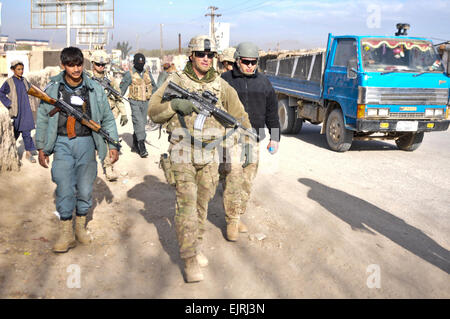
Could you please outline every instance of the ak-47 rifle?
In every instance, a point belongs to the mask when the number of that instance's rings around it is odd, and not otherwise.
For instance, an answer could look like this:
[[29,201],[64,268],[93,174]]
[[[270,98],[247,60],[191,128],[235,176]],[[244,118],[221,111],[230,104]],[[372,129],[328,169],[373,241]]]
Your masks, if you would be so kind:
[[123,96],[122,96],[120,92],[119,92],[112,87],[111,84],[110,80],[104,77],[105,78],[100,79],[93,76],[92,77],[89,77],[94,80],[98,83],[109,92],[114,96],[117,98],[122,99],[128,102],[129,102],[129,100]]
[[240,128],[256,140],[259,140],[259,135],[250,129],[244,127],[238,120],[228,113],[220,109],[215,106],[218,100],[214,94],[208,91],[204,91],[201,95],[187,91],[171,81],[169,81],[168,85],[163,95],[163,100],[168,101],[175,98],[186,99],[193,103],[195,107],[194,110],[198,114],[194,123],[194,129],[202,131],[206,118],[212,115],[220,122],[226,126],[236,129]]
[[47,114],[52,117],[57,113],[61,111],[65,113],[66,115],[74,118],[82,124],[88,127],[92,130],[99,134],[108,142],[112,144],[120,150],[121,146],[119,141],[117,141],[110,137],[108,133],[101,127],[101,125],[89,118],[86,114],[81,112],[70,105],[61,99],[59,100],[52,98],[38,87],[31,85],[27,93],[32,96],[36,97],[43,101],[56,107]]

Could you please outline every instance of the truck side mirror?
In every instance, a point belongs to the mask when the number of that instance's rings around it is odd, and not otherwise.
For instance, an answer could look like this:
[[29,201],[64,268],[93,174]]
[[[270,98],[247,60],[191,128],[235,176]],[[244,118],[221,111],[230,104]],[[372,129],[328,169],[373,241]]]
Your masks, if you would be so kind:
[[358,67],[357,64],[357,60],[355,59],[350,59],[347,64],[347,77],[350,79],[355,79],[357,78],[358,70],[357,72]]

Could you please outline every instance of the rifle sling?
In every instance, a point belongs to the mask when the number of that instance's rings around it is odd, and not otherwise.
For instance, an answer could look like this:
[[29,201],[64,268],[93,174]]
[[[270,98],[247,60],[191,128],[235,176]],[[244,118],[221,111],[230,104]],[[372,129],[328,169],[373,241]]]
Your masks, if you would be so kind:
[[217,147],[220,143],[224,141],[229,137],[235,132],[236,128],[234,128],[228,132],[228,133],[221,137],[216,139],[213,141],[208,143],[206,142],[200,141],[190,134],[189,130],[188,129],[183,115],[177,112],[178,118],[180,122],[182,127],[186,134],[191,140],[191,144],[195,147],[196,145],[200,145],[207,150],[212,150]]

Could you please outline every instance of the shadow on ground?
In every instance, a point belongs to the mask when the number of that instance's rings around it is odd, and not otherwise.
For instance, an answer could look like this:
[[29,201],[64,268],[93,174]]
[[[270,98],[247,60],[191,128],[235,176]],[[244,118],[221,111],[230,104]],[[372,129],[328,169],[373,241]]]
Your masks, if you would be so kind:
[[[282,134],[285,136],[290,137],[294,137],[305,142],[331,151],[327,143],[325,134],[320,134],[321,126],[311,124],[305,121],[301,130],[298,134]],[[362,141],[354,140],[349,151],[368,151],[391,150],[398,150],[395,144],[390,143],[386,141],[375,140],[367,141]]]
[[332,188],[308,178],[299,178],[299,182],[309,187],[308,196],[310,199],[314,200],[334,215],[351,226],[353,230],[360,230],[375,235],[366,225],[417,256],[446,272],[450,275],[450,252],[442,247],[431,238],[424,234],[424,232],[408,224],[403,220],[384,210],[368,202],[337,189]]

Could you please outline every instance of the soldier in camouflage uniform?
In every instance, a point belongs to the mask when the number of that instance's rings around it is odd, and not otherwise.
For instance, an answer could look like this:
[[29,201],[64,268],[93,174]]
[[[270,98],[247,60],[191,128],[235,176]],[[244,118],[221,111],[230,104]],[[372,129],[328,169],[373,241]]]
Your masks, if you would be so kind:
[[[105,51],[96,51],[91,55],[92,71],[88,71],[89,76],[99,80],[110,84],[114,89],[119,90],[118,84],[115,80],[111,81],[108,77],[106,71],[106,67],[110,62],[110,58]],[[116,119],[121,114],[120,121],[121,127],[127,124],[128,120],[124,104],[122,100],[109,92],[105,88],[105,93],[107,94],[109,103],[113,114]],[[110,157],[106,157],[102,164],[105,175],[108,181],[116,181],[118,178],[118,173],[114,170],[114,166],[111,162]]]
[[225,72],[230,71],[233,69],[233,65],[235,61],[234,56],[236,49],[232,47],[230,47],[223,50],[222,54],[219,55],[219,73],[221,73],[221,74]]
[[[175,225],[179,247],[180,255],[184,262],[185,281],[190,282],[195,282],[203,280],[203,275],[200,267],[207,266],[208,262],[201,249],[209,201],[214,196],[218,182],[218,157],[216,148],[209,148],[197,143],[191,144],[191,137],[195,137],[199,142],[208,143],[224,136],[225,128],[213,117],[207,117],[202,133],[194,133],[194,124],[197,114],[193,112],[195,107],[190,101],[183,99],[163,100],[163,94],[170,81],[190,91],[200,94],[206,90],[210,91],[218,97],[217,107],[226,111],[239,120],[246,127],[250,127],[248,116],[239,100],[236,91],[222,79],[212,66],[212,62],[217,52],[214,41],[209,36],[198,36],[191,39],[189,46],[189,61],[184,70],[170,75],[168,79],[156,92],[150,100],[149,115],[154,122],[164,124],[169,135],[170,146],[169,150],[171,163],[176,182],[176,206]],[[226,141],[236,139],[233,135]],[[205,132],[215,132],[210,134]]]
[[[230,170],[225,163],[221,172],[225,178],[224,183],[224,202],[227,225],[227,239],[231,241],[237,241],[239,237],[239,233],[246,233],[248,229],[239,216],[245,214],[250,197],[253,181],[256,176],[259,164],[259,144],[265,137],[265,127],[269,129],[270,139],[267,148],[271,154],[275,154],[278,150],[280,138],[280,129],[277,98],[276,94],[270,82],[263,74],[258,72],[257,67],[259,56],[259,50],[257,46],[250,42],[243,42],[238,45],[234,56],[236,60],[232,70],[221,75],[223,79],[235,89],[248,114],[253,129],[259,132],[260,139],[254,145],[249,143],[242,145],[245,147],[251,147],[253,149],[246,151],[252,153],[251,161],[247,161],[244,165],[243,173],[242,171],[233,172],[233,166]],[[229,188],[241,190],[238,192],[232,191],[228,191]]]

